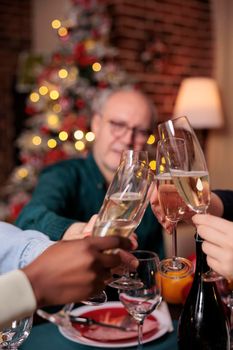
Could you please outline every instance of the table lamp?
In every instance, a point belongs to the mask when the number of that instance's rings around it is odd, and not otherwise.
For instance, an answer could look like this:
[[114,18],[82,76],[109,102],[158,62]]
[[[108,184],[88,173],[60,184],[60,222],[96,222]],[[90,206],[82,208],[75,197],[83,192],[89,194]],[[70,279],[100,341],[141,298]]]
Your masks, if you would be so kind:
[[222,108],[219,91],[216,81],[214,79],[205,77],[190,77],[192,78],[187,78],[182,81],[178,94],[175,105],[174,112],[174,117],[183,116],[187,116],[191,124],[194,129],[200,129],[204,130],[209,129],[219,128],[223,126],[223,115]]

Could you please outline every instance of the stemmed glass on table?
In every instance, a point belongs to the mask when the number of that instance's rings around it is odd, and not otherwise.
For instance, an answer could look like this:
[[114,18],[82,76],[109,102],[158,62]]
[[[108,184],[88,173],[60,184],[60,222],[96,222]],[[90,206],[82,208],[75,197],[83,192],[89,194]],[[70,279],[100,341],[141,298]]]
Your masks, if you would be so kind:
[[161,300],[161,295],[159,281],[157,277],[158,268],[159,260],[158,256],[154,252],[139,250],[132,253],[137,258],[138,262],[137,268],[133,271],[131,271],[131,278],[140,279],[142,286],[137,288],[136,287],[123,290],[119,289],[119,298],[122,303],[129,313],[135,320],[138,326],[138,350],[142,350],[143,334],[143,324],[146,317],[154,311],[156,307],[160,304]]
[[[204,155],[196,135],[187,118],[185,117],[181,117],[159,124],[158,128],[160,137],[163,143],[167,159],[169,163],[169,170],[173,181],[180,196],[189,208],[196,213],[206,213],[210,202],[210,192],[209,175]],[[180,138],[184,140],[185,145],[188,158],[188,163],[184,161],[174,167],[173,156],[178,150],[176,140],[176,138]],[[223,277],[210,269],[203,276],[204,280],[209,281],[215,281]],[[170,153],[169,146],[172,150],[172,154]],[[179,158],[176,153],[175,159]]]
[[9,327],[7,327],[0,331],[0,349],[8,349],[17,350],[27,338],[29,336],[32,326],[33,320],[33,316],[26,318],[17,321],[17,320],[13,321]]

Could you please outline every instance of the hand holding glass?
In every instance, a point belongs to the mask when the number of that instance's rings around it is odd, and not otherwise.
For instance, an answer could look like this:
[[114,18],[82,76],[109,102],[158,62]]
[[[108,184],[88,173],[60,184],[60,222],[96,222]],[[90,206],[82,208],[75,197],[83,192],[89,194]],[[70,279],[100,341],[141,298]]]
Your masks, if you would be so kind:
[[[185,117],[181,117],[162,123],[158,126],[160,138],[166,140],[166,144],[170,144],[176,142],[173,140],[177,137],[184,139],[188,157],[188,169],[187,167],[187,163],[180,163],[180,167],[174,167],[172,163],[173,157],[169,152],[169,149],[166,149],[167,158],[171,160],[169,167],[172,178],[180,196],[190,209],[197,213],[206,213],[210,202],[210,192],[209,175],[204,155],[196,135],[187,118]],[[210,280],[211,281],[220,279],[222,277],[210,269],[210,270],[202,276],[206,281]]]

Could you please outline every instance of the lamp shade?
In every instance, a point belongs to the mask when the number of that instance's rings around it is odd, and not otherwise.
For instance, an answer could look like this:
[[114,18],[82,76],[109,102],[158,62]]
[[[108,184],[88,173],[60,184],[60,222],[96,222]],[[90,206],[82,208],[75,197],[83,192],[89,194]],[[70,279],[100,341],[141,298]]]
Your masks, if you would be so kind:
[[182,116],[186,115],[194,129],[205,129],[220,128],[223,124],[223,115],[219,91],[217,84],[215,80],[211,78],[199,77],[195,77],[193,78],[188,78],[183,80],[180,87],[176,101],[175,105],[174,112],[175,117]]

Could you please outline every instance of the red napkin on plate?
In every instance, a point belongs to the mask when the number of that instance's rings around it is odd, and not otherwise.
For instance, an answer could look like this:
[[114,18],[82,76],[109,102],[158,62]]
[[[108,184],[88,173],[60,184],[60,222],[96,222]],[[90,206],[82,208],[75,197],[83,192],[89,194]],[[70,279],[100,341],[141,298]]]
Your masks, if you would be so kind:
[[[89,339],[103,342],[114,341],[118,341],[135,338],[137,337],[137,324],[132,320],[127,327],[134,330],[130,331],[124,331],[116,329],[112,329],[104,327],[97,325],[88,326],[77,324],[72,325],[85,337]],[[124,320],[129,317],[127,311],[123,308],[108,308],[100,310],[94,310],[83,314],[79,316],[89,317],[98,321],[102,322],[116,325],[120,325],[124,324]],[[159,324],[157,320],[154,316],[150,315],[149,317],[145,319],[143,329],[143,334],[149,336],[159,330]]]

